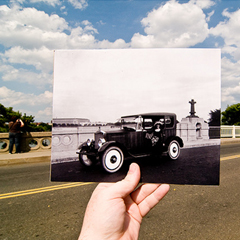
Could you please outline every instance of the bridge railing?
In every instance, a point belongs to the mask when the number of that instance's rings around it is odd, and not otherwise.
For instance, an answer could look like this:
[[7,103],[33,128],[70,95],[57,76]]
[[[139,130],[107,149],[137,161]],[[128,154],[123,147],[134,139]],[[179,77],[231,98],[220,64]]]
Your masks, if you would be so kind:
[[[71,139],[76,136],[76,146],[74,145],[74,149],[84,140],[88,137],[93,137],[93,133],[98,130],[98,127],[89,127],[89,129],[83,128],[85,129],[79,128],[64,128],[64,132],[60,131],[53,132],[53,139],[55,147],[60,147],[62,151],[66,151],[65,147],[69,148],[67,139],[70,145],[73,145]],[[52,149],[52,132],[32,132],[30,133],[22,133],[21,140],[21,148],[22,152],[36,151],[43,150]],[[222,125],[220,133],[221,138],[240,138],[240,126],[234,126]],[[0,133],[0,153],[8,152],[9,147],[9,133]],[[216,136],[219,131],[219,127],[209,127],[209,133],[213,132],[212,136]],[[60,144],[60,139],[63,144]]]
[[[20,148],[22,152],[36,151],[43,150],[51,149],[52,143],[52,133],[50,132],[32,132],[28,133],[22,133],[21,136],[21,141]],[[8,151],[9,147],[9,134],[7,133],[0,133],[0,153],[3,153]],[[15,151],[15,146],[14,144],[14,150],[12,151]]]
[[221,128],[221,138],[236,138],[240,137],[240,126],[236,126],[222,125]]

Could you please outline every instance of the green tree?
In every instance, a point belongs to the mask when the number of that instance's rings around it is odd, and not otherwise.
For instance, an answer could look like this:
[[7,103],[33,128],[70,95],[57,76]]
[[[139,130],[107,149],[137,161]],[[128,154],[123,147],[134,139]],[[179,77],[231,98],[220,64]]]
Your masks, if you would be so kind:
[[0,102],[0,132],[8,132],[8,124],[6,124],[12,120],[10,119],[14,116],[18,116],[16,117],[21,118],[21,113],[19,111],[15,112],[12,107],[7,107],[9,108],[4,107]]
[[210,116],[209,120],[208,118],[209,122],[209,126],[220,126],[221,118],[221,111],[220,109],[216,109],[213,111],[211,110],[209,114]]
[[45,123],[40,123],[38,126],[34,121],[34,116],[30,115],[30,116],[25,115],[27,114],[21,115],[23,114],[18,111],[14,111],[12,107],[4,107],[5,106],[0,103],[0,132],[7,132],[9,131],[8,126],[8,124],[13,116],[17,116],[17,118],[21,118],[24,123],[24,126],[22,130],[24,132],[30,132],[47,131],[51,131],[51,126]]
[[227,107],[225,111],[222,112],[222,124],[225,125],[240,125],[240,103],[238,103]]

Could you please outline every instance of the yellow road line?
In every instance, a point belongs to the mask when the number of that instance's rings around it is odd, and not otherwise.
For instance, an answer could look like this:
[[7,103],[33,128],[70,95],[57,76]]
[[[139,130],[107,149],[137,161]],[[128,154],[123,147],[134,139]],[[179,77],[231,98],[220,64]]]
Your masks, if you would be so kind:
[[220,158],[221,161],[233,159],[240,158],[240,155],[234,155],[232,156],[224,157]]
[[[64,187],[71,186],[69,187],[77,185],[78,187],[79,183],[78,182],[76,183],[70,183],[58,185],[56,185],[45,187],[33,189],[26,190],[14,192],[13,193],[9,193],[1,194],[0,196],[8,195],[13,194],[28,193],[26,192],[39,191],[49,189],[59,188]],[[84,183],[80,183],[81,185]]]
[[[82,182],[78,182],[76,183],[69,183],[65,184],[57,185],[46,187],[33,189],[21,191],[14,192],[8,193],[0,194],[0,200],[3,199],[11,198],[16,197],[29,195],[39,193],[64,189],[81,186],[85,185],[92,184],[91,182],[84,183]],[[221,157],[220,159],[221,161],[233,159],[240,158],[240,155],[233,155],[235,156]]]
[[58,185],[46,187],[33,189],[21,191],[15,192],[10,193],[0,194],[0,199],[4,199],[16,197],[20,196],[24,196],[33,194],[40,193],[57,190],[69,188],[86,185],[91,184],[93,183],[89,182],[85,183],[79,182],[81,183],[71,183]]

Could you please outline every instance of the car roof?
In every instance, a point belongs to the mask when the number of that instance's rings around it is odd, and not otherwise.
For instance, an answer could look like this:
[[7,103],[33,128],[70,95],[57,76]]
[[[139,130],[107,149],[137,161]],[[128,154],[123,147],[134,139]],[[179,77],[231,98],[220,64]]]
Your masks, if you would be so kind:
[[156,112],[154,113],[145,113],[132,115],[122,116],[122,118],[131,117],[136,117],[140,116],[145,117],[152,117],[167,116],[176,116],[176,115],[175,113],[161,112]]

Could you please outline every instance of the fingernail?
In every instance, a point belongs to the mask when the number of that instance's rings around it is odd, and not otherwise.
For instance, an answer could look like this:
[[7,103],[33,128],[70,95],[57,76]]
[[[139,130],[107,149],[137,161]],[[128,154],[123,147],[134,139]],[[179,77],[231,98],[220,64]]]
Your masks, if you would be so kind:
[[128,170],[129,173],[134,173],[136,171],[137,167],[138,166],[134,163],[132,163],[129,168],[129,172]]

